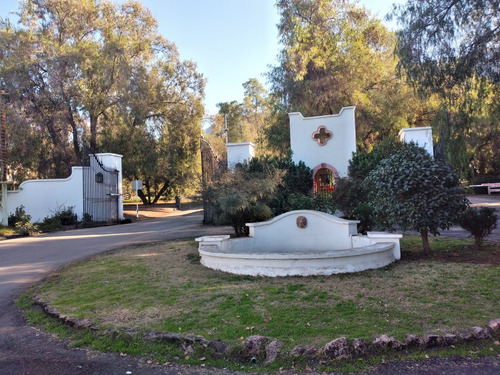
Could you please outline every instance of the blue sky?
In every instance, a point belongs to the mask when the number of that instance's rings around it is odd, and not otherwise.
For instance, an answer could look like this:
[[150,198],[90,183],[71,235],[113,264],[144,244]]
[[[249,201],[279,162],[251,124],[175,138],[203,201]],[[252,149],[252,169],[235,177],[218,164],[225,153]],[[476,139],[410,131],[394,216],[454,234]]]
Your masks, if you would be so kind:
[[[242,84],[250,78],[256,78],[265,85],[267,79],[263,76],[268,70],[268,65],[276,65],[276,57],[279,51],[278,38],[276,25],[279,19],[275,6],[275,0],[142,0],[143,5],[150,10],[158,22],[159,32],[167,39],[175,43],[182,59],[195,61],[198,65],[198,71],[204,75],[207,80],[205,103],[207,115],[217,113],[216,103],[235,100],[241,102],[243,98],[243,89]],[[392,8],[392,3],[402,3],[404,0],[363,0],[359,3],[370,10],[382,19]],[[18,0],[0,0],[0,16],[4,18],[8,16],[10,11],[17,10]]]

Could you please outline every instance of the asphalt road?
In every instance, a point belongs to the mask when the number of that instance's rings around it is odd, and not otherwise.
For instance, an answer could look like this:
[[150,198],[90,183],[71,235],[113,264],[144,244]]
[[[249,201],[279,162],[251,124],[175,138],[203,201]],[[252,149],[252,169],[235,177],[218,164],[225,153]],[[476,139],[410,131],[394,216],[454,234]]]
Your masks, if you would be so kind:
[[[145,359],[96,352],[88,350],[68,348],[66,344],[48,334],[28,326],[23,319],[20,312],[14,305],[14,300],[27,287],[62,266],[97,254],[129,245],[201,236],[201,235],[231,233],[231,228],[201,226],[202,212],[192,211],[175,213],[166,217],[137,222],[133,224],[66,231],[47,235],[0,241],[0,375],[48,375],[77,374],[95,375],[134,374],[150,375],[165,374],[243,374],[226,370],[183,366],[165,367],[148,364]],[[458,359],[397,362],[378,366],[370,374],[471,374],[480,375],[500,374],[500,358],[488,358],[480,360]],[[285,374],[295,373],[291,370]]]
[[210,234],[231,233],[230,228],[211,227],[201,225],[203,214],[199,211],[175,212],[164,218],[148,220],[131,224],[66,231],[45,235],[0,241],[0,375],[56,375],[61,374],[124,375],[131,371],[132,374],[206,374],[225,373],[219,369],[213,370],[200,368],[176,367],[171,368],[150,366],[144,360],[77,349],[70,349],[62,342],[45,333],[28,326],[22,318],[20,312],[14,305],[14,300],[27,287],[51,272],[69,263],[128,245],[193,237]]

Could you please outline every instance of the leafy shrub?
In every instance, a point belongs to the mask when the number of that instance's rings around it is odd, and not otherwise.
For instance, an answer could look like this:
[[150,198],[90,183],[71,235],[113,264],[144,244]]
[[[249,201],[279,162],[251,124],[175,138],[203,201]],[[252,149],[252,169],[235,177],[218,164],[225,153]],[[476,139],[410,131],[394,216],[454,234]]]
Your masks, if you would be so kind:
[[399,226],[404,230],[409,229],[416,230],[421,234],[424,251],[429,251],[428,233],[435,235],[439,234],[439,229],[447,229],[456,221],[458,216],[468,208],[468,201],[464,194],[457,175],[452,168],[436,161],[422,148],[418,147],[414,144],[408,144],[400,151],[381,162],[379,168],[371,172],[365,180],[365,187],[369,192],[370,204],[374,210],[374,216],[376,223],[383,227],[392,228]]
[[19,224],[23,225],[30,222],[31,220],[31,216],[27,214],[26,215],[25,209],[23,205],[20,205],[22,206],[17,207],[14,214],[9,215],[8,220],[8,226],[12,227],[16,227],[16,224],[21,223]]
[[83,216],[82,222],[85,223],[92,223],[93,221],[93,216],[88,213],[84,213]]
[[[313,199],[310,195],[306,195],[299,193],[291,193],[286,196],[286,200],[284,201],[283,210],[281,213],[287,212],[295,210],[313,210],[320,211],[328,213],[334,213],[337,207],[335,203],[329,196],[322,194],[317,194]],[[279,192],[276,194],[280,194]]]
[[404,148],[404,144],[394,137],[387,137],[375,145],[370,152],[362,152],[354,153],[349,163],[348,172],[349,177],[340,179],[336,181],[336,187],[334,192],[332,198],[338,209],[343,212],[345,218],[361,220],[359,227],[361,233],[372,229],[374,224],[366,204],[368,201],[368,192],[363,182],[372,170],[377,169],[383,160],[400,151]]
[[268,157],[263,159],[253,158],[249,164],[236,169],[235,173],[228,173],[219,181],[215,182],[204,191],[203,197],[206,204],[205,209],[209,210],[215,223],[232,225],[237,236],[248,236],[248,229],[245,224],[249,222],[265,221],[273,217],[293,210],[308,209],[334,213],[336,206],[330,197],[319,194],[313,199],[312,194],[312,171],[302,162],[296,164],[289,158],[281,159]]
[[76,225],[78,221],[77,218],[77,214],[74,213],[73,208],[74,207],[66,207],[68,208],[63,208],[57,211],[54,215],[61,223],[63,226],[72,225]]
[[236,236],[248,236],[248,229],[245,224],[249,222],[254,222],[265,221],[273,216],[269,203],[272,199],[276,189],[283,179],[283,172],[276,169],[270,165],[263,169],[251,170],[246,165],[239,168],[233,173],[227,173],[219,180],[211,184],[204,193],[204,200],[209,203],[213,210],[214,220],[215,223],[232,225],[235,231]]
[[361,182],[368,176],[370,172],[378,168],[378,167],[383,160],[396,153],[404,149],[404,144],[394,136],[390,136],[375,144],[371,152],[359,152],[354,154],[349,162],[348,171],[349,177],[357,181]]
[[358,225],[358,232],[364,234],[371,230],[375,227],[375,223],[373,215],[374,211],[370,205],[366,203],[360,203],[353,211],[354,219],[361,221]]
[[462,228],[470,232],[475,239],[475,249],[479,250],[485,237],[490,234],[497,226],[497,216],[494,209],[487,207],[474,208],[470,207],[463,214],[458,217],[458,222]]
[[43,221],[39,226],[40,229],[44,231],[48,231],[60,229],[64,227],[64,226],[75,225],[77,224],[77,215],[73,212],[73,207],[69,207],[65,208],[63,207],[58,210],[50,217],[45,217]]
[[313,200],[314,205],[311,209],[318,211],[320,211],[332,214],[336,212],[337,208],[337,206],[335,202],[332,198],[332,197],[326,194],[316,194],[316,195]]
[[264,173],[269,170],[278,170],[283,173],[283,177],[276,188],[274,195],[269,204],[274,216],[293,210],[302,209],[313,209],[314,203],[311,192],[313,184],[312,175],[312,170],[302,162],[295,164],[290,157],[285,158],[269,157],[263,158],[253,158],[248,165],[248,173]]
[[38,228],[29,221],[25,222],[20,221],[15,224],[15,228],[18,233],[24,236],[26,235],[30,235],[32,233],[37,232]]
[[343,213],[345,218],[354,219],[355,217],[354,211],[360,203],[365,203],[368,201],[367,194],[364,190],[362,183],[350,178],[340,178],[337,182],[335,190],[332,196],[334,202]]
[[53,216],[49,217],[45,217],[43,221],[44,222],[39,223],[39,229],[44,232],[58,230],[58,229],[62,229],[63,227],[61,223],[58,219]]

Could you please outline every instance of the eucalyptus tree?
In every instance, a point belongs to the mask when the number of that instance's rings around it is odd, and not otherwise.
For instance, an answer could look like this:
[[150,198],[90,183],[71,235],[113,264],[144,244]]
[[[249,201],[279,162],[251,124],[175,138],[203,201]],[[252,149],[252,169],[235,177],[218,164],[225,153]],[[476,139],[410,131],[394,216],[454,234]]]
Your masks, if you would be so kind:
[[[156,19],[138,2],[132,1],[116,4],[108,0],[26,0],[21,3],[18,27],[5,20],[1,19],[0,48],[0,86],[11,94],[11,110],[22,115],[11,122],[21,122],[34,138],[40,166],[47,160],[44,176],[51,175],[55,177],[66,175],[70,167],[80,155],[79,139],[87,140],[94,150],[105,146],[107,151],[121,153],[125,155],[124,176],[131,178],[143,178],[148,185],[158,187],[154,195],[179,183],[183,179],[176,175],[177,169],[197,170],[193,149],[198,147],[205,81],[193,62],[181,60],[175,46],[158,33]],[[187,153],[178,149],[186,147],[185,142],[190,142]],[[12,138],[13,148],[21,141]],[[64,163],[64,169],[55,167]],[[173,136],[178,133],[184,136]]]
[[221,125],[220,119],[225,119],[227,125],[228,141],[233,142],[241,142],[245,141],[254,142],[258,142],[262,134],[263,129],[269,121],[271,110],[271,102],[266,89],[256,78],[251,78],[242,84],[244,91],[244,97],[241,103],[235,101],[218,103],[219,113],[220,117],[218,121],[214,123],[213,132],[217,132]]
[[[278,110],[285,111],[299,111],[306,116],[336,114],[344,106],[356,105],[358,144],[363,148],[369,148],[375,139],[382,137],[406,125],[419,122],[419,103],[401,79],[396,76],[395,68],[398,61],[393,52],[396,40],[395,35],[365,9],[348,1],[334,0],[278,0],[277,6],[281,16],[278,28],[283,48],[279,56],[279,65],[273,68],[269,74],[274,94],[279,99]],[[276,134],[287,130],[288,117],[276,114],[276,121],[267,131],[270,140]],[[287,137],[275,137],[278,141]]]
[[499,98],[500,70],[498,62],[500,54],[500,35],[499,16],[500,2],[496,0],[428,0],[424,1],[410,0],[405,4],[395,8],[393,13],[401,26],[398,36],[397,51],[400,58],[399,68],[421,95],[426,97],[433,95],[439,99],[439,110],[434,114],[433,122],[438,134],[437,155],[441,158],[445,158],[464,174],[470,173],[470,167],[481,173],[490,172],[500,174],[499,164],[490,162],[500,159],[500,133],[499,129],[500,117],[500,102]]

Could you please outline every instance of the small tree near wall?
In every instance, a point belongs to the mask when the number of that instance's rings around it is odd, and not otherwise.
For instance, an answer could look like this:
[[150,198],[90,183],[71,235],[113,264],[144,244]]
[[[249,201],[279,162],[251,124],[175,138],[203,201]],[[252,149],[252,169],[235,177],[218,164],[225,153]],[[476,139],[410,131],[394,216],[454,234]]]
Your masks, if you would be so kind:
[[369,192],[369,201],[374,210],[375,221],[381,226],[392,229],[397,225],[403,230],[416,230],[421,234],[424,252],[430,251],[428,234],[439,235],[439,229],[448,229],[456,220],[459,215],[467,209],[469,203],[459,183],[458,177],[451,167],[435,161],[423,148],[419,148],[414,144],[409,144],[402,150],[382,161],[379,168],[371,172],[365,181],[365,185]]

